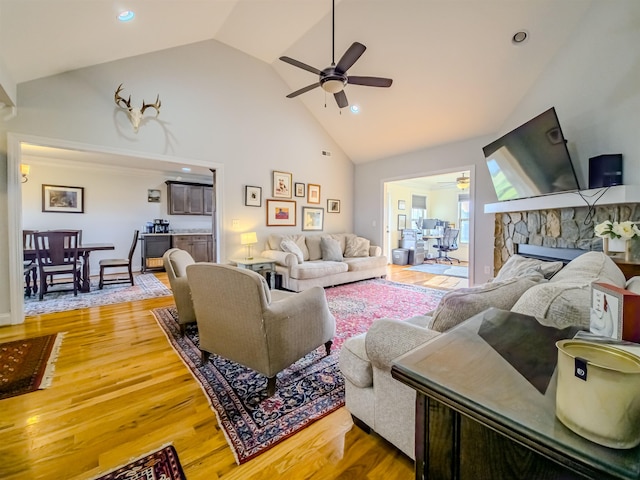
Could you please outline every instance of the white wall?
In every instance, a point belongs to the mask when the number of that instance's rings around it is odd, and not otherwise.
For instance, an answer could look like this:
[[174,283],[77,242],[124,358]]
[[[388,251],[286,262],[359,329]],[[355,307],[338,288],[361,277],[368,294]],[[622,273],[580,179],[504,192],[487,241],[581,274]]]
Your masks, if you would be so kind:
[[[437,173],[447,168],[469,164],[477,166],[470,194],[473,202],[475,233],[471,273],[474,283],[481,283],[492,276],[485,269],[493,267],[493,250],[494,216],[483,213],[483,204],[497,202],[487,170],[481,148],[486,144],[552,106],[555,106],[573,159],[582,182],[587,183],[589,157],[605,153],[622,153],[624,157],[624,183],[632,185],[640,185],[640,53],[640,3],[636,0],[616,0],[615,2],[595,1],[583,21],[524,98],[519,106],[505,122],[504,128],[493,135],[400,155],[369,164],[358,165],[356,169],[356,228],[376,240],[380,239],[380,214],[383,195],[381,185],[384,180]],[[456,92],[446,92],[454,97]]]
[[[0,126],[4,132],[62,140],[140,154],[162,155],[224,166],[224,183],[219,190],[220,202],[222,261],[244,252],[239,243],[239,232],[256,230],[261,244],[275,227],[266,227],[265,199],[271,198],[272,170],[292,172],[294,182],[321,184],[321,207],[326,208],[326,198],[341,199],[341,213],[325,215],[324,232],[353,231],[353,164],[299,102],[284,97],[290,90],[268,65],[216,41],[205,42],[103,64],[18,85],[19,108],[17,117]],[[0,226],[4,227],[0,236],[0,315],[9,311],[7,205],[7,174],[4,162],[0,162]],[[135,135],[125,113],[114,104],[114,90],[124,82],[125,94],[131,94],[133,104],[149,101],[159,93],[163,104],[158,119],[150,116]],[[263,190],[263,208],[244,207],[244,185],[260,186]],[[137,214],[129,220],[136,225],[147,218]],[[6,153],[6,139],[3,134],[0,138],[0,150]],[[298,212],[307,201],[296,199]],[[133,213],[124,209],[122,216],[129,218]],[[332,151],[330,158],[321,154],[322,150]],[[299,226],[280,230],[301,231]],[[240,221],[237,228],[231,227],[234,219]]]

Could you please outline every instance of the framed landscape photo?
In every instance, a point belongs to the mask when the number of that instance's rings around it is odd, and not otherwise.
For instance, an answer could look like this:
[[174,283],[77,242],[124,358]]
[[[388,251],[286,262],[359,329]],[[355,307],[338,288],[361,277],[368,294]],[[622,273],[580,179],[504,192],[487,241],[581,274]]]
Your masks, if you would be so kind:
[[262,203],[262,198],[261,187],[254,186],[250,186],[246,185],[245,188],[245,206],[261,207]]
[[322,231],[323,227],[324,209],[316,207],[302,207],[302,231]]
[[273,198],[292,198],[292,174],[287,172],[273,171]]
[[48,185],[42,184],[42,212],[72,213],[84,213],[84,187],[76,187],[52,185]]
[[296,201],[290,200],[273,200],[269,199],[266,201],[267,207],[267,219],[266,217],[267,226],[296,226]]
[[340,213],[340,200],[334,199],[328,199],[327,202],[327,212],[330,213]]
[[305,184],[303,183],[296,182],[295,185],[295,196],[298,197],[305,197]]
[[309,203],[316,204],[320,204],[320,185],[314,184],[308,184],[308,195],[307,202]]

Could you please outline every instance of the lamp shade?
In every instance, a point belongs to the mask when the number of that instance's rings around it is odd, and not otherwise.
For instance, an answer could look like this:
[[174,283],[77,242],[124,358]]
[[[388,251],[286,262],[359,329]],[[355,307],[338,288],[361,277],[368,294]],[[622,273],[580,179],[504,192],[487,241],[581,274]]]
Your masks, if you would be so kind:
[[240,241],[241,245],[249,245],[257,243],[257,236],[256,232],[246,232],[248,233],[243,233],[242,232]]
[[21,175],[25,176],[30,174],[30,165],[26,164],[21,164],[20,167],[20,171]]

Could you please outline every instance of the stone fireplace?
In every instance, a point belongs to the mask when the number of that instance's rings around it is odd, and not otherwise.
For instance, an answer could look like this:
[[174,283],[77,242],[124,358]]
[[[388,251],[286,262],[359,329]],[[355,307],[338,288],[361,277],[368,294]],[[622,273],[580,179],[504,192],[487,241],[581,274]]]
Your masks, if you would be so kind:
[[[594,235],[594,226],[606,220],[623,222],[629,220],[640,223],[640,203],[626,203],[624,204],[612,204],[593,207],[577,207],[549,208],[538,210],[528,210],[509,212],[495,212],[494,270],[496,274],[508,258],[516,252],[516,244],[526,244],[556,248],[566,248],[602,251],[602,239]],[[640,258],[640,239],[633,239],[631,248],[632,258]]]

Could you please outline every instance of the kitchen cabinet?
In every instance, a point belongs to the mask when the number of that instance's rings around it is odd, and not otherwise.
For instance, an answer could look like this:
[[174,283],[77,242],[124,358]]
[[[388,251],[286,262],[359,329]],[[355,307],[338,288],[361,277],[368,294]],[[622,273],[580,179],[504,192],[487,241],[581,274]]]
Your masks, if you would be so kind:
[[211,234],[197,234],[181,235],[173,235],[173,247],[188,251],[196,262],[209,262],[213,261],[213,242]]
[[168,213],[171,215],[212,215],[212,210],[213,188],[211,185],[183,182],[167,181],[168,201]]
[[171,248],[172,236],[168,234],[145,234],[141,236],[141,253],[142,257],[141,268],[143,274],[146,270],[155,269],[163,269],[163,265],[162,256],[167,250]]

